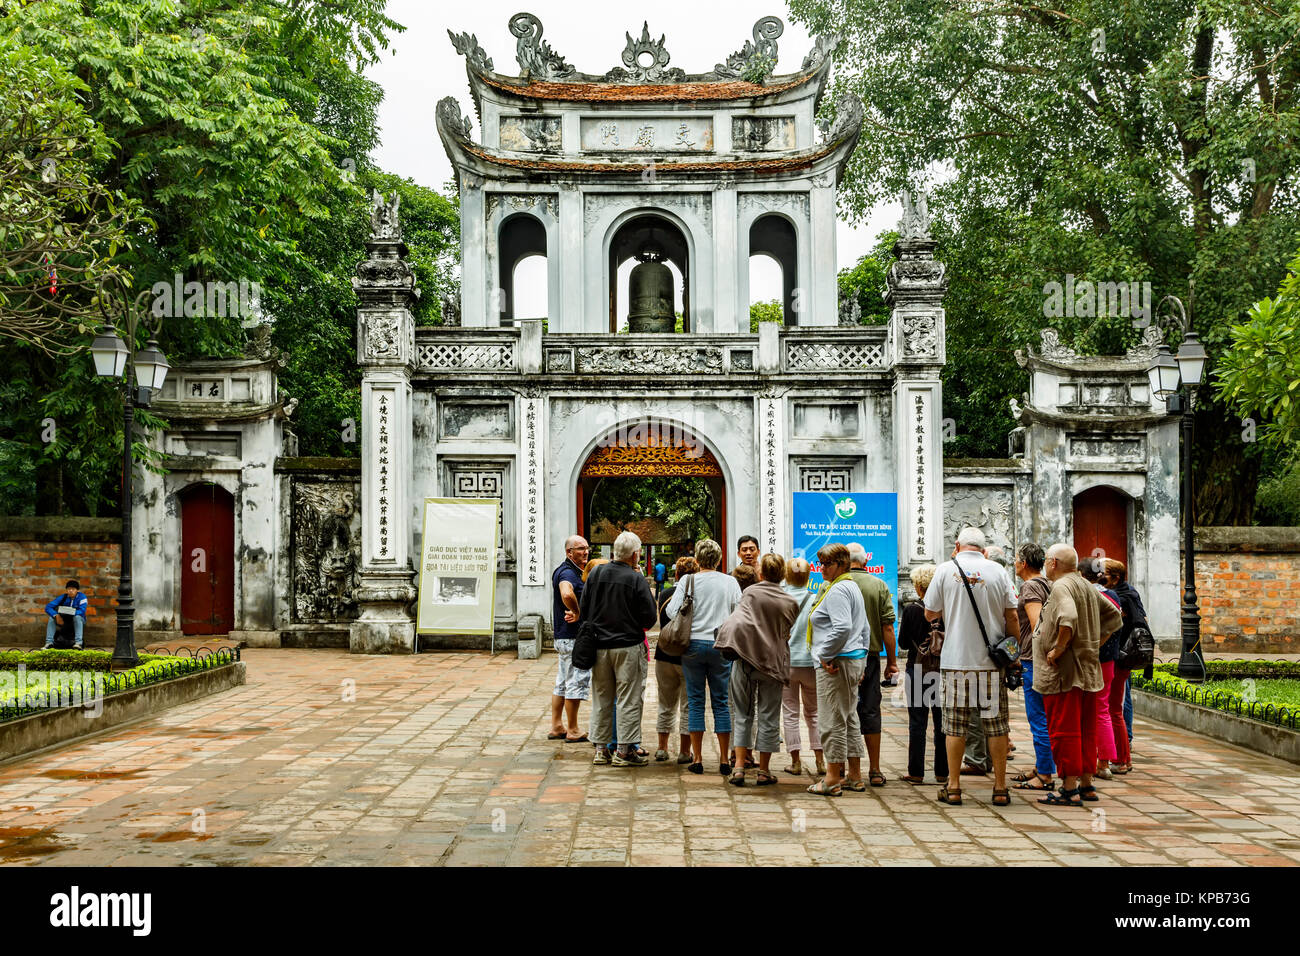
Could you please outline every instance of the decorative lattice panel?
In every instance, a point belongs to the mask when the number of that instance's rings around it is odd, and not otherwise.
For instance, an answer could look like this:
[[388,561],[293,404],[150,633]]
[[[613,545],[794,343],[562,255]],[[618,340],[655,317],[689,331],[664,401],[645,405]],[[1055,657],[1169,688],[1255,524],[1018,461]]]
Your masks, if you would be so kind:
[[506,540],[505,533],[505,503],[504,499],[505,483],[504,468],[465,467],[452,464],[449,469],[452,482],[452,496],[468,498],[496,498],[502,500],[502,505],[498,510],[498,550],[504,553]]
[[799,482],[801,491],[822,492],[849,492],[851,485],[852,469],[848,467],[799,467]]
[[416,363],[418,368],[432,370],[459,369],[473,371],[487,371],[510,370],[514,369],[514,344],[419,343],[416,347]]
[[865,342],[851,343],[815,343],[796,342],[788,344],[787,357],[787,370],[792,372],[807,371],[842,371],[884,367],[884,349],[882,344]]

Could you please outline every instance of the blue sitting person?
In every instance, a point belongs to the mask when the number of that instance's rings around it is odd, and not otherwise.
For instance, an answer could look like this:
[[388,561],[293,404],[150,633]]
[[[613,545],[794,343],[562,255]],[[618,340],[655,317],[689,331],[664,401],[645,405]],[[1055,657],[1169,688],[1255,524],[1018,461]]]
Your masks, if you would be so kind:
[[74,635],[75,649],[83,649],[83,636],[88,600],[86,596],[79,591],[79,582],[75,579],[67,581],[64,593],[54,599],[45,606],[45,612],[50,618],[47,624],[44,648],[53,648],[57,631],[66,633],[69,625]]

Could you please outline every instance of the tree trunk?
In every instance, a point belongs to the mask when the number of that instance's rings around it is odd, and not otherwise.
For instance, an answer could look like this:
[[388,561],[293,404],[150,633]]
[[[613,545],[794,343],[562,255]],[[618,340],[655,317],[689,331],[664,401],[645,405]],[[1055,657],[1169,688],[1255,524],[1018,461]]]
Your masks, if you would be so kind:
[[1196,523],[1200,526],[1248,525],[1252,523],[1259,476],[1259,457],[1249,453],[1249,444],[1242,436],[1243,427],[1239,418],[1229,416],[1224,407],[1216,402],[1203,404],[1196,412],[1196,436],[1193,460],[1195,471]]

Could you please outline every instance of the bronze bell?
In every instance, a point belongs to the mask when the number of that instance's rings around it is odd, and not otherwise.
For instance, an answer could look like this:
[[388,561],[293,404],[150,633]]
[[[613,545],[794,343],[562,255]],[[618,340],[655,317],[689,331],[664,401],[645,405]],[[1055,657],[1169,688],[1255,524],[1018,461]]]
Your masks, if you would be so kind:
[[672,273],[662,261],[663,252],[655,243],[648,243],[636,256],[638,263],[631,271],[629,282],[629,295],[630,303],[628,319],[629,330],[633,333],[675,332],[674,287]]

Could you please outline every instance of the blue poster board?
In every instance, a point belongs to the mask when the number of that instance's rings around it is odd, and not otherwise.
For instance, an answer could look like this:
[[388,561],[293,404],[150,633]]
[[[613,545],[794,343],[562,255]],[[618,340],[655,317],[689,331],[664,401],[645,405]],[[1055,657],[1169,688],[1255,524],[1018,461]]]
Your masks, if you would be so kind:
[[813,568],[809,586],[815,595],[823,581],[816,555],[820,548],[835,541],[846,545],[855,542],[861,544],[867,552],[867,571],[880,577],[889,585],[893,598],[896,620],[899,616],[898,597],[898,513],[896,493],[854,493],[794,492],[793,497],[793,557],[806,559]]

